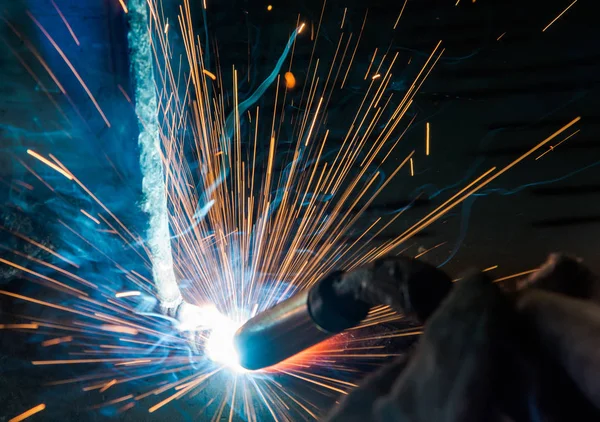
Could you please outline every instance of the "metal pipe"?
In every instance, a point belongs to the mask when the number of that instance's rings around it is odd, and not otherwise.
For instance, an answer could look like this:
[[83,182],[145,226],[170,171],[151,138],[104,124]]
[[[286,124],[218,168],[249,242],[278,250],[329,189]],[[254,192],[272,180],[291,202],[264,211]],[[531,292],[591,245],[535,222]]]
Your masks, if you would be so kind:
[[446,274],[431,265],[406,257],[383,258],[348,272],[336,272],[322,279],[309,289],[301,292],[251,319],[237,331],[234,340],[241,366],[247,369],[256,370],[274,365],[344,330],[358,325],[367,315],[370,307],[382,304],[389,305],[396,311],[411,315],[421,321],[427,319],[447,294],[452,286],[452,281]]
[[353,297],[340,297],[334,294],[333,286],[342,273],[334,273],[320,281],[310,289],[299,293],[254,317],[237,331],[234,340],[240,360],[240,365],[247,369],[254,370],[274,365],[338,333],[359,323],[368,314],[369,306]]

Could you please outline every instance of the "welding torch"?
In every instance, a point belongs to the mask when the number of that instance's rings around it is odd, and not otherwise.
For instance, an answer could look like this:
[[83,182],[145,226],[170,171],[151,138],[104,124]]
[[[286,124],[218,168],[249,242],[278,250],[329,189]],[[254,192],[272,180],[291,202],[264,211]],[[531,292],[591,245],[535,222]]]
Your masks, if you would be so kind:
[[452,281],[450,277],[432,265],[404,256],[381,258],[373,262],[348,271],[336,271],[322,278],[309,288],[298,293],[250,319],[236,332],[234,340],[241,366],[249,370],[256,370],[272,366],[345,330],[359,325],[367,316],[371,308],[381,305],[387,305],[397,312],[413,318],[422,324],[434,312],[451,289]]

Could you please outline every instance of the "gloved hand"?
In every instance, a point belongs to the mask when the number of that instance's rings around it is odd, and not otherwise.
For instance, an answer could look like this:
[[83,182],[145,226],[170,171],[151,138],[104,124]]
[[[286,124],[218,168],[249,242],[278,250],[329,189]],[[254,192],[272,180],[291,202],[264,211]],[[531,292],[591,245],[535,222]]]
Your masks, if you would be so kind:
[[561,255],[552,255],[539,271],[519,284],[516,292],[504,292],[483,273],[471,273],[456,284],[450,294],[426,324],[424,334],[414,349],[364,380],[361,386],[348,395],[326,420],[333,421],[413,421],[417,422],[474,421],[519,421],[600,420],[600,286],[597,278],[577,260]]

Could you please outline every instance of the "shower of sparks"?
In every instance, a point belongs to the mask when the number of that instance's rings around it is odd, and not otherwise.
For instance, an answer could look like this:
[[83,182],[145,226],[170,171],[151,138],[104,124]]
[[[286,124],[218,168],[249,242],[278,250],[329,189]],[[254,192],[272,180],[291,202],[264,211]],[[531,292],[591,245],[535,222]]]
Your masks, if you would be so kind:
[[[274,420],[317,419],[321,414],[321,397],[331,403],[354,387],[361,374],[355,363],[376,364],[398,354],[388,353],[380,340],[421,335],[421,327],[390,330],[377,336],[364,329],[404,319],[386,306],[375,307],[361,325],[275,366],[255,373],[239,369],[232,342],[234,331],[250,317],[314,283],[337,268],[351,269],[390,253],[407,252],[411,238],[575,124],[578,117],[504,167],[488,169],[395,238],[380,242],[376,238],[402,216],[402,212],[361,225],[375,199],[400,174],[414,176],[414,151],[403,154],[389,175],[382,176],[382,165],[393,152],[416,118],[407,115],[414,98],[444,52],[441,41],[432,49],[403,96],[389,90],[399,53],[384,53],[375,66],[378,48],[370,55],[361,102],[337,138],[342,145],[335,145],[326,120],[334,91],[343,88],[354,63],[367,15],[359,33],[339,33],[336,53],[327,59],[313,52],[307,68],[298,70],[301,93],[291,101],[289,75],[293,76],[291,59],[284,85],[279,77],[264,95],[273,106],[268,114],[249,98],[240,100],[238,69],[233,67],[230,77],[217,62],[205,63],[204,41],[194,33],[190,0],[183,0],[178,23],[189,73],[180,72],[180,56],[174,57],[170,37],[178,25],[169,28],[158,0],[148,0],[156,66],[161,145],[176,275],[187,284],[183,295],[194,305],[181,311],[177,322],[140,308],[144,300],[156,297],[153,280],[123,263],[124,259],[89,240],[100,233],[117,241],[149,270],[153,261],[148,246],[60,160],[60,150],[46,157],[27,149],[33,159],[21,164],[54,194],[54,184],[63,183],[90,199],[86,209],[75,208],[75,219],[62,214],[56,222],[92,253],[102,255],[113,272],[98,275],[84,272],[71,256],[7,228],[0,229],[52,257],[52,262],[3,246],[19,263],[0,257],[0,263],[22,273],[23,278],[55,291],[61,301],[0,290],[0,295],[48,309],[57,316],[27,317],[0,324],[0,329],[36,332],[42,347],[69,350],[65,358],[34,360],[32,365],[102,366],[99,370],[52,382],[53,386],[75,384],[91,394],[103,393],[113,398],[96,405],[95,409],[117,406],[119,413],[137,406],[155,413],[177,399],[205,394],[212,398],[204,404],[216,421],[224,417],[256,421],[271,415]],[[108,128],[112,126],[73,65],[45,28],[29,13],[84,89]],[[323,11],[315,30],[311,22],[311,36],[295,37],[292,44],[319,40]],[[64,94],[65,90],[30,43],[24,42]],[[45,165],[66,178],[51,182],[42,178]],[[42,403],[12,420],[20,421],[46,408]],[[426,122],[426,155],[430,154],[430,123]],[[495,279],[501,281],[530,274],[536,269]],[[418,258],[446,244],[442,242],[419,253]],[[126,388],[143,379],[145,390]],[[119,89],[128,103],[134,103],[120,84]],[[119,277],[118,283],[107,283],[107,277]],[[406,7],[406,0],[396,21],[395,28]],[[301,22],[296,33],[301,34],[306,25]],[[119,0],[127,14],[126,2]]]
[[27,12],[28,15],[36,25],[42,32],[48,40],[53,46],[64,61],[72,72],[92,102],[104,121],[107,127],[112,127],[106,116],[104,112],[79,73],[63,51],[41,23],[28,11]]
[[555,18],[545,27],[542,30],[542,32],[544,32],[561,17],[578,1],[576,0],[575,0],[568,6]]

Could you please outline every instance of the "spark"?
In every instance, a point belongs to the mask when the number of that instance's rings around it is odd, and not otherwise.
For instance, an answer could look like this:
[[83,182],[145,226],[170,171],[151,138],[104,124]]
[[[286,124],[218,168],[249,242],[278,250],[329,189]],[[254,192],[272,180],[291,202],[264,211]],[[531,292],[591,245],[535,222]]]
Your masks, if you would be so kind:
[[115,294],[115,297],[120,298],[137,296],[141,295],[141,292],[137,291],[125,291],[123,292],[119,292]]
[[85,91],[104,121],[107,127],[111,127],[110,123],[97,101],[84,81],[71,62],[63,51],[58,45],[53,38],[34,16],[27,10],[27,14],[47,38],[64,61],[77,79]]
[[568,6],[555,18],[545,27],[542,30],[542,32],[544,32],[554,23],[570,9],[577,1],[578,0],[575,0]]
[[36,361],[32,361],[32,364],[38,366],[54,365],[75,364],[82,364],[105,363],[119,363],[130,360],[126,358],[102,358],[100,359],[82,359],[60,360]]
[[[488,272],[498,268],[498,265],[494,265],[494,266],[489,267],[482,270],[480,271],[483,272]],[[454,282],[457,282],[463,279],[462,277],[451,280]]]
[[428,121],[426,124],[426,156],[429,156],[430,154],[430,124]]
[[218,79],[217,78],[215,74],[211,72],[206,69],[203,69],[202,72],[207,76],[214,81],[214,80]]
[[133,328],[123,326],[108,324],[104,324],[100,326],[100,329],[111,332],[124,334],[137,335],[139,331]]
[[411,156],[410,161],[410,172],[411,176],[414,176],[414,170],[413,159]]
[[401,18],[408,1],[409,0],[405,0],[401,10],[397,18],[393,27],[394,31],[395,30]]
[[17,184],[31,191],[35,190],[34,189],[33,186],[24,182],[20,180],[14,180],[13,183]]
[[40,404],[23,413],[9,420],[9,422],[19,422],[24,420],[35,414],[40,412],[46,409],[46,405],[44,404]]
[[80,209],[80,212],[86,216],[88,218],[94,222],[98,225],[100,225],[100,221],[94,217],[84,210],[82,209]]
[[268,11],[272,11],[273,10],[273,6],[272,5],[268,5],[267,8]]
[[92,408],[95,409],[101,408],[101,407],[114,404],[120,403],[122,402],[133,398],[133,394],[129,394],[112,400],[107,401],[100,405],[93,406]]
[[51,2],[54,8],[55,8],[61,19],[64,23],[71,35],[78,47],[80,43],[73,30],[71,26],[63,14],[54,1],[55,0],[51,0]]
[[144,364],[154,362],[150,359],[139,359],[141,360],[137,360],[128,362],[118,363],[114,365],[116,366],[128,366]]
[[374,80],[378,79],[382,76],[378,73],[376,74],[371,78]]
[[[80,268],[77,264],[60,254],[55,251],[32,239],[20,233],[14,232],[0,225],[0,230],[6,231],[14,236],[19,238],[35,246],[56,257],[68,264],[76,268]],[[55,268],[51,264],[45,263],[47,265],[51,268]]]
[[118,83],[118,88],[121,92],[127,101],[127,102],[132,103],[132,101],[131,99],[123,87],[119,84]]
[[34,330],[39,328],[38,324],[32,323],[34,324],[0,324],[0,329],[30,329]]
[[497,41],[500,41],[501,38],[503,38],[503,36],[507,33],[505,32],[501,34],[497,39]]
[[126,15],[129,11],[127,6],[125,2],[125,0],[119,0],[119,2],[125,14],[126,12]]
[[293,73],[288,71],[284,74],[285,84],[287,89],[292,89],[295,87],[296,83],[296,79]]
[[73,336],[66,336],[64,337],[56,338],[43,341],[41,344],[43,347],[47,347],[59,344],[71,342],[73,340]]
[[[484,187],[519,163],[556,137],[581,120],[581,116],[576,118],[533,147],[528,151],[500,170],[495,173],[496,167],[491,168],[453,196],[435,209],[422,219],[392,241],[381,247],[375,256],[380,257],[384,255],[391,250],[409,239],[417,233],[429,226],[467,198]],[[355,265],[359,265],[358,261]]]
[[533,274],[539,270],[539,268],[533,268],[535,269],[528,270],[510,275],[494,279],[493,281],[495,282],[499,282],[504,281],[515,278],[521,277],[525,275]]
[[37,159],[51,168],[61,174],[65,177],[70,180],[73,180],[73,176],[69,173],[64,170],[48,160],[34,151],[28,148],[27,153]]
[[543,156],[557,148],[560,145],[581,131],[579,129],[577,130],[568,136],[557,144],[553,146],[549,146],[548,150],[543,153],[534,159],[536,160],[536,161],[543,157]]
[[340,29],[344,29],[343,28],[345,22],[347,10],[347,8],[344,8],[344,10],[343,17],[341,22]]
[[438,248],[438,247],[442,246],[448,242],[446,241],[444,241],[420,253],[413,258],[417,259],[421,257],[431,251]]
[[370,70],[372,66],[374,61],[377,54],[377,49],[378,51],[377,47],[374,52],[368,67],[366,72],[365,75],[364,79],[366,80],[370,72]]
[[109,388],[117,383],[117,381],[118,380],[114,379],[104,385],[99,391],[101,393],[102,393],[108,390]]
[[2,258],[0,258],[0,263],[7,265],[24,272],[35,276],[41,279],[49,282],[62,288],[68,290],[72,294],[76,294],[84,296],[88,296],[88,294],[78,289],[72,287],[56,280],[15,263]]

